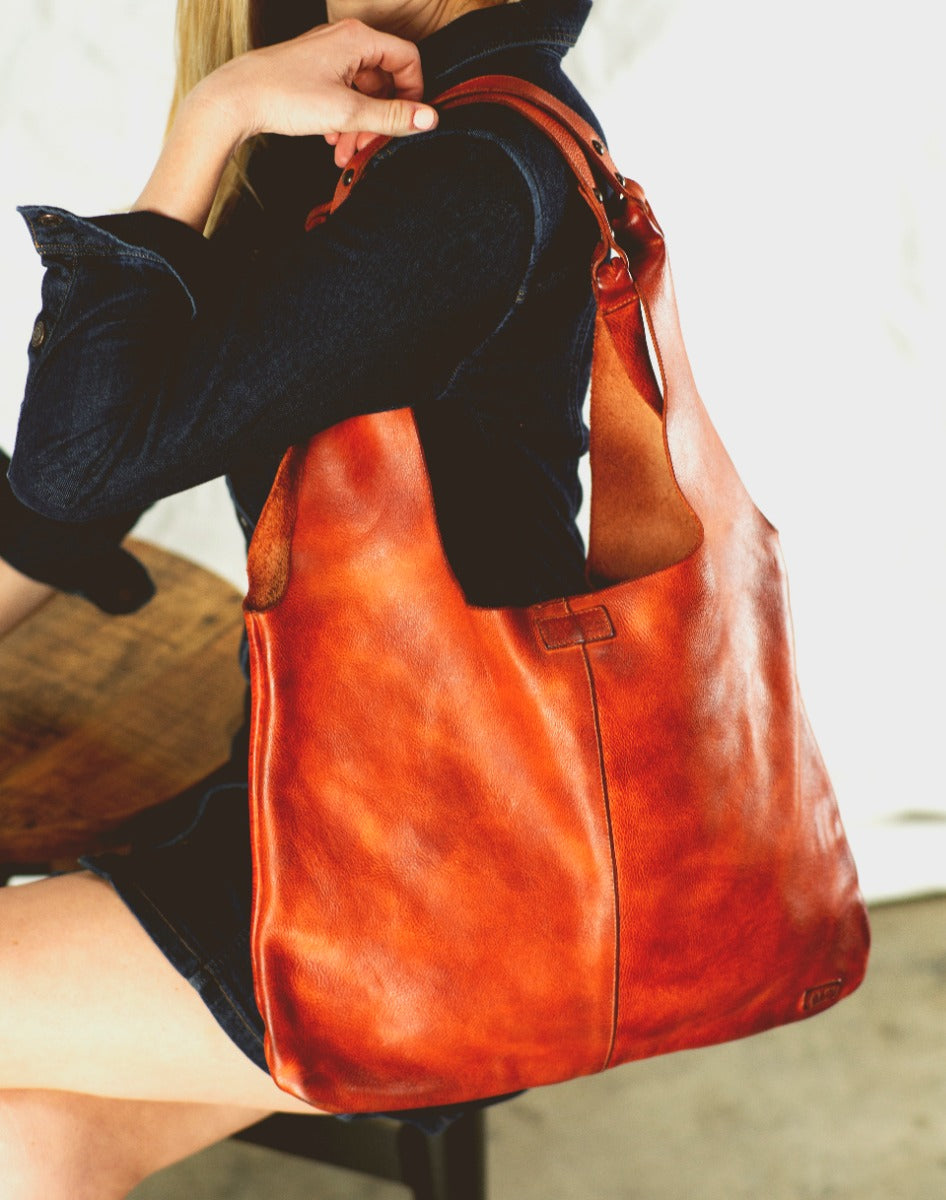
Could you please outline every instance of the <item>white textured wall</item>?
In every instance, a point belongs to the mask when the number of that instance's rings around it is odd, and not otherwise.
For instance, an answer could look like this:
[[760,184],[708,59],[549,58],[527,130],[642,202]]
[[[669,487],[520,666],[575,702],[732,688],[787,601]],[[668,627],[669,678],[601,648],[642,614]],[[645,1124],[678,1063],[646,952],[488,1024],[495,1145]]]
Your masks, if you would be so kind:
[[[946,805],[941,770],[944,582],[939,487],[944,446],[943,385],[936,336],[944,322],[946,174],[942,92],[932,4],[903,0],[896,12],[872,0],[796,0],[780,7],[739,0],[599,0],[569,69],[602,117],[620,168],[643,183],[668,235],[687,341],[703,396],[751,492],[781,532],[791,574],[800,668],[806,702],[834,778],[868,894],[878,897],[946,885]],[[0,249],[4,266],[0,331],[0,442],[11,445],[25,366],[25,344],[38,303],[39,267],[14,208],[15,203],[50,203],[91,214],[130,204],[148,173],[160,135],[170,76],[172,2],[99,0],[92,6],[45,0],[9,8],[0,55]],[[240,541],[220,482],[159,504],[142,522],[138,532],[183,550],[241,584]]]

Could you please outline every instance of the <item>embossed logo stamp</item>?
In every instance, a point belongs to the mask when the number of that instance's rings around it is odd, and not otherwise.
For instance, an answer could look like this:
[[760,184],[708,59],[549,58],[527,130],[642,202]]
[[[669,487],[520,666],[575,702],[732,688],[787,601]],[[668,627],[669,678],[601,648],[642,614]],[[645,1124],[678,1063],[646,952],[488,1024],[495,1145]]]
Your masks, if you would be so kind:
[[820,984],[805,991],[803,999],[803,1010],[809,1012],[835,1002],[838,998],[842,988],[843,980],[837,979]]
[[602,604],[591,608],[557,617],[540,619],[537,623],[539,631],[546,649],[560,649],[610,639],[616,636],[614,627],[607,609]]

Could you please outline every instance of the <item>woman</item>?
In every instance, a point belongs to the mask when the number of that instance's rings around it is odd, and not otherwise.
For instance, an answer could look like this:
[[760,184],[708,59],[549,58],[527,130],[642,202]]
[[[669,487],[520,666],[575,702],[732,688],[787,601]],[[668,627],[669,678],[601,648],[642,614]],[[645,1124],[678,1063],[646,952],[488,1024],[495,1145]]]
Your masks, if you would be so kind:
[[[597,230],[558,151],[520,115],[490,104],[437,113],[422,101],[465,79],[488,73],[518,74],[554,93],[597,125],[559,65],[587,16],[591,0],[344,0],[221,4],[183,0],[180,103],[155,170],[131,212],[85,220],[57,209],[23,209],[47,270],[15,450],[0,501],[0,632],[9,628],[58,587],[82,593],[110,612],[146,602],[151,585],[118,544],[143,509],[160,497],[225,473],[248,541],[285,448],[350,415],[413,404],[426,455],[446,553],[470,602],[520,606],[584,589],[584,554],[574,519],[580,502],[576,463],[588,444],[581,412],[590,366],[593,301],[587,267]],[[246,809],[245,730],[228,765],[192,790],[198,819],[178,840],[131,857],[88,860],[83,871],[0,893],[0,1200],[123,1196],[146,1175],[270,1113],[315,1111],[277,1088],[265,1069],[247,950],[250,880]],[[305,213],[328,197],[353,153],[381,132],[395,135],[337,215],[305,234]],[[251,155],[242,187],[239,153],[257,132],[270,135]],[[417,1109],[412,1119],[438,1129],[453,1113]],[[243,9],[246,54],[231,33]]]

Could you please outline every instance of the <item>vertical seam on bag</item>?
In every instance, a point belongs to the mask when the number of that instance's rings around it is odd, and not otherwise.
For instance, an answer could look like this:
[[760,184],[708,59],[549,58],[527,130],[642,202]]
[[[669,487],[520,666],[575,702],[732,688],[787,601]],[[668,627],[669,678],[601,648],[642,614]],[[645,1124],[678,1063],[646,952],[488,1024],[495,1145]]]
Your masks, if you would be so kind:
[[[620,916],[619,885],[612,818],[603,751],[603,744],[600,725],[598,700],[587,645],[581,644],[581,650],[589,686],[598,756],[599,770],[608,834],[612,871],[612,884],[614,905],[613,991],[611,1033],[608,1049],[601,1070],[607,1069],[610,1065],[615,1045],[618,1015],[619,993]],[[567,598],[564,605],[569,614],[575,615]]]

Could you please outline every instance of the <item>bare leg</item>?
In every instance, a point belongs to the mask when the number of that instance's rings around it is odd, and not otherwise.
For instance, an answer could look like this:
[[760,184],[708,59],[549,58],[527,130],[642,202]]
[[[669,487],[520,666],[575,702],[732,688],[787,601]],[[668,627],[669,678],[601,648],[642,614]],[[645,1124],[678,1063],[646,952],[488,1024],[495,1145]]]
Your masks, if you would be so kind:
[[166,1102],[113,1100],[64,1092],[24,1090],[0,1092],[0,1200],[119,1200],[147,1176],[262,1118],[267,1113],[240,1108]]
[[107,1098],[188,1102],[267,1111],[316,1112],[312,1107],[280,1090],[222,1031],[192,987],[169,964],[109,885],[85,871],[15,888],[0,888],[0,1090],[31,1088],[84,1093]]
[[0,1200],[118,1200],[147,1175],[277,1110],[315,1114],[317,1110],[283,1092],[226,1037],[192,987],[170,966],[108,884],[83,871],[17,888],[0,888]]
[[55,589],[26,577],[4,561],[0,559],[0,637],[11,630],[23,620],[27,618],[55,594]]

